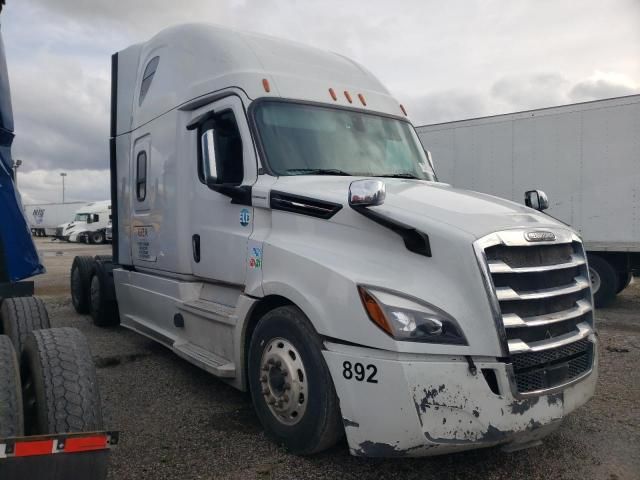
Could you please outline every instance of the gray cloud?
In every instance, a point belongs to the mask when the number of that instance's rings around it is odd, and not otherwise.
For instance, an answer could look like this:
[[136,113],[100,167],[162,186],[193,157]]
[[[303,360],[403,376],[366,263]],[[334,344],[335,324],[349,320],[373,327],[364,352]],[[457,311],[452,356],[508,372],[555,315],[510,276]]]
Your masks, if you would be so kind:
[[418,125],[438,123],[486,115],[489,111],[489,106],[486,100],[486,96],[480,93],[474,93],[462,91],[448,90],[420,96],[407,98],[404,104],[413,123]]
[[640,93],[639,88],[625,84],[617,83],[614,81],[603,78],[589,79],[580,82],[573,86],[569,93],[570,100],[577,102],[594,100],[604,98],[616,97]]
[[570,86],[570,82],[563,76],[557,73],[536,73],[535,74],[511,76],[504,77],[498,80],[491,86],[490,91],[491,96],[496,100],[504,102],[508,105],[512,105],[517,108],[535,108],[561,104],[565,102],[566,98],[566,90]]
[[[19,188],[24,204],[60,202],[62,198],[62,180],[59,174],[62,170],[34,170],[25,172],[18,170]],[[65,180],[65,201],[91,201],[109,199],[109,172],[105,170],[84,170],[69,170]]]
[[23,159],[25,172],[37,168],[82,169],[95,169],[108,168],[108,158],[109,82],[106,77],[107,64],[103,72],[90,72],[73,59],[50,54],[42,54],[34,57],[31,63],[21,65],[11,70],[12,92],[14,107],[16,138],[14,144],[14,156]]

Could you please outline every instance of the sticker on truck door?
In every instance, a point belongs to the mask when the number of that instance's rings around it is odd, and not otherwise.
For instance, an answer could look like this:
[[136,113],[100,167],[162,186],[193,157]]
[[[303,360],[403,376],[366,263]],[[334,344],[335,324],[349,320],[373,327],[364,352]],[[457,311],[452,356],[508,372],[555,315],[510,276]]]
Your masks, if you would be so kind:
[[153,241],[155,238],[155,229],[151,226],[139,226],[134,228],[134,240],[133,253],[135,259],[151,262],[156,262],[157,257],[154,251]]

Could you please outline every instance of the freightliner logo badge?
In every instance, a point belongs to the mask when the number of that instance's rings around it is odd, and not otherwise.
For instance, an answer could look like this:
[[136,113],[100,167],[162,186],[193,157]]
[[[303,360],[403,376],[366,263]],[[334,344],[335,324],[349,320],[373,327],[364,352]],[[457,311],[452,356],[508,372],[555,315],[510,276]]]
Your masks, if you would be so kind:
[[525,233],[525,237],[527,241],[532,242],[555,241],[556,239],[555,234],[549,231],[530,231]]

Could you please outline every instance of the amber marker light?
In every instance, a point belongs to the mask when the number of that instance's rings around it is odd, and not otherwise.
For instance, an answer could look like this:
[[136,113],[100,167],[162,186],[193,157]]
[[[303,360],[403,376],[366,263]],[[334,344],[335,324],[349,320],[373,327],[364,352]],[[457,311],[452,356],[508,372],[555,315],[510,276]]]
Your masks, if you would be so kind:
[[334,101],[337,101],[337,94],[335,92],[333,88],[329,88],[329,92],[331,96]]
[[269,81],[265,78],[262,79],[262,84],[265,91],[265,92],[269,93],[270,91],[270,86]]
[[405,108],[401,103],[400,106],[399,104],[401,110],[405,116],[407,116],[407,112]]
[[364,95],[363,97],[363,94],[360,93],[359,92],[358,97],[364,107],[365,106],[367,105]]
[[379,304],[371,294],[363,287],[357,287],[364,307],[370,319],[383,330],[390,335],[393,336],[393,331]]
[[351,105],[352,102],[352,98],[349,92],[348,91],[344,91],[344,94],[346,98]]

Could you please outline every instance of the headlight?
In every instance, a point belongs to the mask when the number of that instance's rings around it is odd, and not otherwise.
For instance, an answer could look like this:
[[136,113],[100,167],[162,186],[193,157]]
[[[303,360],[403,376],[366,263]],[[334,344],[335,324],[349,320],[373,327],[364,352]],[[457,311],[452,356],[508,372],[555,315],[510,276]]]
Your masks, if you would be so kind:
[[467,341],[455,319],[451,316],[437,307],[421,301],[404,297],[384,290],[359,286],[358,290],[364,306],[370,319],[380,328],[396,340],[405,341],[467,345]]

